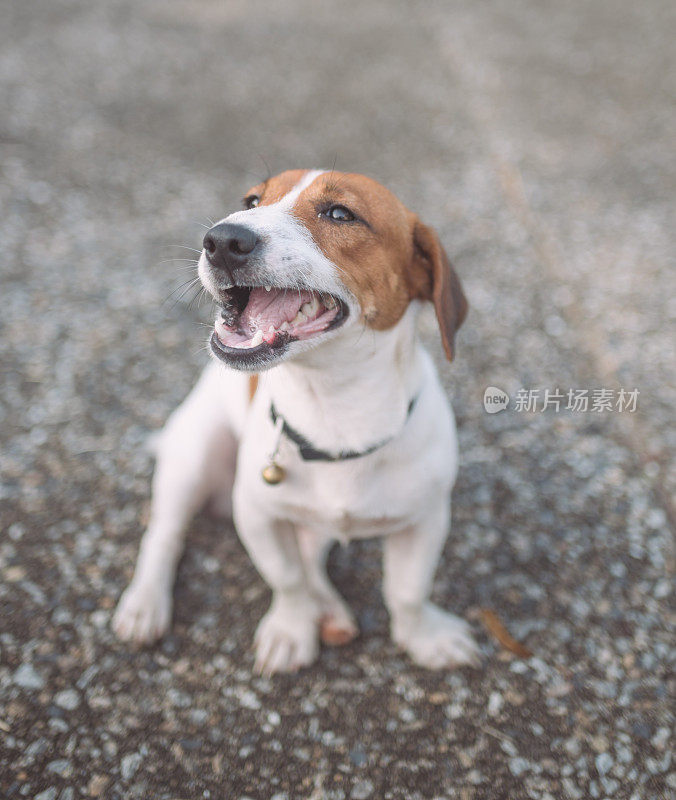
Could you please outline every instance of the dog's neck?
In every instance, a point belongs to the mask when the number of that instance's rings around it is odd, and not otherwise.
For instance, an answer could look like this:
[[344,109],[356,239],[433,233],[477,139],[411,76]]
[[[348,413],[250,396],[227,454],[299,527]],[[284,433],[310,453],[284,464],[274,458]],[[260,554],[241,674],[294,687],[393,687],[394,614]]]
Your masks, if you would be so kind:
[[395,327],[386,331],[373,331],[354,326],[327,342],[264,374],[265,388],[278,413],[317,448],[333,452],[349,450],[358,451],[395,436],[405,424],[411,401],[419,391],[422,380],[420,349],[416,331],[417,303],[412,303],[405,315]]

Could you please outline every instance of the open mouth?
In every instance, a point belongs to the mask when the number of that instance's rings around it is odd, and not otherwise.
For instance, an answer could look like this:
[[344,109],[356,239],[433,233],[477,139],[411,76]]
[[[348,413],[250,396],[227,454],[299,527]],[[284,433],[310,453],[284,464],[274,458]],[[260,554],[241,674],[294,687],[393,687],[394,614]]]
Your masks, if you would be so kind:
[[254,355],[259,362],[282,353],[291,342],[312,339],[338,327],[348,315],[347,305],[338,297],[312,290],[263,286],[248,287],[238,286],[221,292],[220,301],[222,308],[211,338],[211,346],[214,353],[228,363],[251,362]]

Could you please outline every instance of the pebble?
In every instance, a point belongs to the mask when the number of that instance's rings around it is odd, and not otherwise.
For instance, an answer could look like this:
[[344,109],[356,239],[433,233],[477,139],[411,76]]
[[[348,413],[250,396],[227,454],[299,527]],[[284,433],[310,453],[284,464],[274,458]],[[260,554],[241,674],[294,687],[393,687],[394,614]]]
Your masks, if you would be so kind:
[[34,800],[56,800],[57,794],[57,788],[51,787],[47,789],[34,796]]
[[142,757],[140,753],[132,753],[126,755],[121,759],[120,766],[120,773],[123,780],[128,781],[132,778],[138,769],[142,761]]
[[260,701],[254,692],[250,690],[245,690],[239,694],[239,700],[242,706],[249,709],[256,710],[260,709],[261,705]]
[[54,697],[54,703],[65,710],[74,710],[79,706],[81,699],[79,693],[74,689],[67,689],[57,693]]
[[24,663],[18,667],[13,676],[13,682],[22,688],[32,690],[38,690],[44,688],[45,682],[41,675],[35,669],[31,664]]
[[353,786],[350,796],[351,800],[365,800],[371,796],[374,790],[374,786],[370,780],[358,780]]
[[46,768],[47,770],[56,774],[63,778],[68,778],[72,775],[73,769],[71,762],[67,759],[57,759],[48,763]]
[[598,771],[600,775],[604,775],[608,773],[612,767],[614,763],[612,756],[607,752],[603,752],[596,756],[595,760],[595,764]]
[[87,792],[91,797],[100,797],[110,781],[110,777],[102,774],[94,774],[91,778],[87,786]]
[[491,692],[488,702],[487,708],[487,712],[489,716],[494,717],[498,715],[503,706],[504,702],[503,696],[498,692]]
[[651,744],[657,749],[661,750],[664,749],[670,738],[671,734],[670,730],[665,727],[660,727],[657,731],[651,740]]
[[530,766],[529,761],[524,758],[520,757],[515,757],[509,759],[509,768],[512,774],[516,777],[520,776],[523,773],[528,770]]

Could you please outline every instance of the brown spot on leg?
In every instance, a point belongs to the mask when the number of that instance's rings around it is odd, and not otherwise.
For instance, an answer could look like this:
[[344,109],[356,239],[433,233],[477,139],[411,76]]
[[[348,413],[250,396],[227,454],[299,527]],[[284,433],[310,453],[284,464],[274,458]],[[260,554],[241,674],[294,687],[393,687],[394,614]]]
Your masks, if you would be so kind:
[[353,640],[358,634],[358,628],[344,621],[340,622],[331,617],[327,616],[321,619],[320,624],[320,637],[322,642],[329,646],[341,646],[346,644]]

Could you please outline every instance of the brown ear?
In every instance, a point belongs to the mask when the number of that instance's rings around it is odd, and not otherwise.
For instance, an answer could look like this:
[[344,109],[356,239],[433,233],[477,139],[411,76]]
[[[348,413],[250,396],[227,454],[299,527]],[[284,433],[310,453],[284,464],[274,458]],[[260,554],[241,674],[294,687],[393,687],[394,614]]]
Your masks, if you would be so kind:
[[412,297],[433,301],[443,345],[448,360],[452,361],[454,354],[454,335],[467,315],[468,305],[458,277],[447,256],[435,231],[422,223],[416,218],[413,230],[413,263],[411,272],[412,282],[410,288]]

